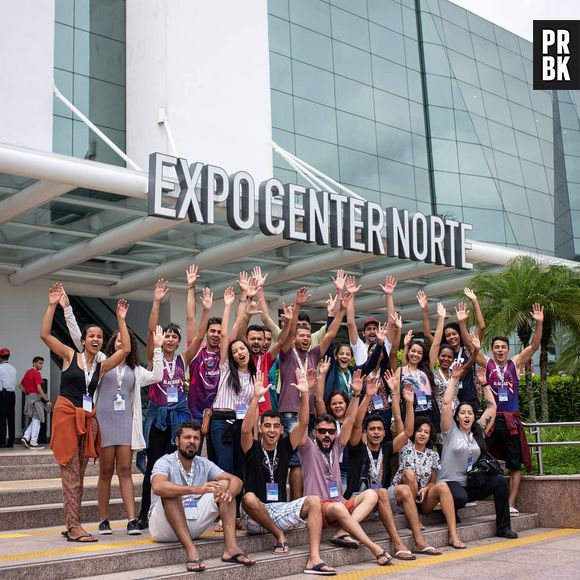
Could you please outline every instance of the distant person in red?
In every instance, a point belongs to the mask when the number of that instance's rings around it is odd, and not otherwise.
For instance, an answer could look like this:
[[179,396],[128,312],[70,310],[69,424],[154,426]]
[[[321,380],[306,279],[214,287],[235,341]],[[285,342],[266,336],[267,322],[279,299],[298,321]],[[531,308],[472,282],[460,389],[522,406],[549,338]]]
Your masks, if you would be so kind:
[[52,410],[52,405],[48,397],[44,392],[43,387],[43,381],[41,373],[44,363],[44,358],[40,356],[33,357],[32,368],[27,370],[22,379],[20,384],[20,388],[26,396],[24,413],[30,418],[30,422],[21,440],[22,445],[30,449],[44,449],[38,445],[38,440],[41,424],[45,422],[47,411]]

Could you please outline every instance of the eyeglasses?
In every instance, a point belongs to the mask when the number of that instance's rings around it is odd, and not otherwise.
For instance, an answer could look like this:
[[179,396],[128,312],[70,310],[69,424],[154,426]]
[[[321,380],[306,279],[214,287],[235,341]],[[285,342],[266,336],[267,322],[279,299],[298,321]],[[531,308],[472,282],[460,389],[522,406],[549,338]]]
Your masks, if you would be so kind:
[[317,428],[318,433],[319,433],[322,435],[328,434],[331,435],[335,435],[336,433],[336,428]]

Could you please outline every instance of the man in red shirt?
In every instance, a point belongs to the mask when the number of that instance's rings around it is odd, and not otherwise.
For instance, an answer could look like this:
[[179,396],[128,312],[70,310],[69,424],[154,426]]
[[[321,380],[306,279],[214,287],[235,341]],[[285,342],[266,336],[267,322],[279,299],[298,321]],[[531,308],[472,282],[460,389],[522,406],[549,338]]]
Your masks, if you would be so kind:
[[25,410],[25,414],[30,417],[31,421],[21,441],[24,446],[30,449],[43,449],[38,444],[38,439],[41,423],[45,421],[46,413],[45,404],[49,411],[53,407],[43,389],[43,381],[41,373],[44,363],[44,357],[37,356],[33,358],[31,369],[27,370],[20,384],[20,388],[26,394]]

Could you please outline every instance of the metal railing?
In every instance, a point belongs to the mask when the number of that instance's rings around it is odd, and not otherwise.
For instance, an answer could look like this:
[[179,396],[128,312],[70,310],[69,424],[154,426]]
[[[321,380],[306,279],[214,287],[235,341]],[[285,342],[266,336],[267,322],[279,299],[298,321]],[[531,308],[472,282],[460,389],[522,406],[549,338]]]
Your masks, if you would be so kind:
[[580,441],[565,441],[547,442],[541,440],[541,429],[547,427],[580,427],[580,422],[562,422],[530,423],[522,423],[523,427],[529,429],[531,434],[535,438],[535,442],[527,442],[532,452],[537,457],[539,475],[544,475],[544,471],[542,451],[542,447],[555,446],[580,446]]

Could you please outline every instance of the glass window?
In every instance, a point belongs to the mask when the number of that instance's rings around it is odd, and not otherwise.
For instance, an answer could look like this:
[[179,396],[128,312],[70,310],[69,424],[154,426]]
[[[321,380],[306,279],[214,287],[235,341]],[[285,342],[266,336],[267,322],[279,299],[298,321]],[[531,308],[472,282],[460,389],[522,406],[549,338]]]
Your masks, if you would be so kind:
[[294,130],[294,118],[292,97],[289,95],[272,89],[271,95],[272,123],[273,127],[293,132]]
[[377,190],[373,190],[361,187],[362,186],[356,186],[351,188],[358,194],[366,200],[381,204],[381,193]]
[[278,54],[271,51],[269,55],[270,61],[270,82],[271,88],[283,91],[283,92],[292,93],[292,77],[291,60],[287,57]]
[[578,131],[566,130],[562,130],[562,138],[564,150],[567,156],[571,155],[580,156],[580,135]]
[[338,7],[351,12],[364,18],[367,18],[367,13],[366,0],[331,0],[331,4]]
[[409,102],[405,99],[389,93],[374,88],[376,120],[379,122],[400,128],[406,130],[410,130],[409,111]]
[[[543,250],[553,255],[554,249],[554,232],[553,223],[533,219],[532,221],[536,242],[538,249]],[[573,215],[576,212],[572,212]],[[574,230],[578,232],[578,229]]]
[[[460,206],[456,206],[441,204],[437,203],[437,215],[445,219],[450,219],[466,223],[468,223],[463,216],[463,208]],[[473,232],[473,235],[470,235],[470,238],[479,239],[477,232]]]
[[480,82],[482,87],[489,91],[505,98],[506,97],[506,93],[503,74],[499,71],[488,66],[482,63],[477,63],[477,69],[479,73]]
[[422,103],[423,99],[422,90],[423,92],[421,76],[419,73],[408,68],[406,68],[408,90],[409,94],[409,98],[418,102]]
[[317,138],[334,143],[336,143],[337,138],[335,109],[294,97],[294,109],[296,133]]
[[490,177],[486,177],[467,175],[460,175],[462,198],[464,207],[471,207],[502,210],[502,203],[495,181]]
[[[522,158],[521,163],[525,187],[548,193],[549,191],[545,170],[543,166],[538,164],[527,161]],[[574,178],[573,180],[569,174],[568,177],[571,181],[576,181]],[[580,181],[580,174],[579,176],[578,175]]]
[[410,133],[396,128],[377,123],[376,127],[378,148],[378,152],[379,156],[411,164],[413,163],[413,145]]
[[367,0],[369,20],[391,29],[402,34],[402,24],[401,5],[394,0]]
[[479,143],[487,147],[491,147],[491,139],[487,119],[478,115],[472,114],[474,115],[470,115]]
[[337,8],[331,6],[332,37],[336,39],[364,50],[369,51],[370,49],[368,21],[355,15]]
[[293,61],[292,66],[292,74],[294,90],[295,95],[327,105],[334,107],[335,103],[334,94],[334,76],[330,73],[303,63],[297,61]]
[[459,164],[460,172],[474,175],[478,175],[487,177],[491,175],[488,165],[481,146],[474,144],[458,142],[457,146],[458,148]]
[[339,147],[340,175],[340,179],[341,183],[359,186],[374,190],[379,190],[378,168],[377,163],[377,157],[375,156],[350,149]]
[[417,40],[417,27],[416,14],[414,9],[409,9],[403,6],[402,11],[403,31],[406,36]]
[[541,151],[538,138],[518,131],[515,131],[516,140],[519,156],[525,159],[541,164],[543,163]]
[[536,242],[533,229],[531,226],[531,221],[529,217],[511,213],[507,213],[505,217],[512,229],[516,234],[516,243],[520,246],[525,246],[535,248],[536,246]]
[[74,0],[56,0],[55,5],[55,21],[59,23],[66,24],[70,26],[74,26]]
[[75,55],[74,60],[75,72],[105,81],[121,84],[125,84],[125,47],[123,43],[77,29],[75,33]]
[[553,137],[553,123],[551,115],[550,117],[535,112],[535,118],[537,130],[537,133],[539,137],[547,140],[552,141]]
[[268,12],[273,15],[277,16],[281,18],[289,19],[288,0],[268,0]]
[[[59,90],[68,100],[72,102],[74,101],[73,92],[73,74],[59,69],[54,69],[54,81],[56,86]],[[58,99],[54,96],[53,101],[53,113],[62,117],[72,118],[72,112]]]
[[457,110],[467,110],[467,107],[465,103],[464,98],[457,82],[455,79],[451,79],[451,83],[453,102],[453,107]]
[[372,66],[374,86],[380,89],[402,96],[408,97],[407,86],[406,71],[405,67],[398,65],[390,61],[381,58],[377,56],[372,56]]
[[443,22],[444,33],[447,47],[463,54],[473,59],[473,48],[470,34],[467,30],[445,20]]
[[73,46],[73,28],[57,23],[55,25],[54,66],[57,68],[73,71],[73,57],[74,53]]
[[479,80],[474,60],[464,55],[449,49],[448,53],[453,75],[458,81],[464,81],[473,85],[479,86]]
[[507,73],[520,79],[525,80],[525,75],[523,63],[521,56],[510,51],[500,46],[499,51],[503,72]]
[[488,125],[490,133],[492,147],[510,154],[513,155],[517,155],[517,152],[514,133],[512,128],[502,125],[488,119]]
[[455,128],[458,141],[461,141],[471,143],[479,143],[479,139],[476,132],[469,114],[463,111],[456,110],[454,111],[455,121]]
[[433,138],[431,141],[433,160],[433,166],[442,171],[458,172],[458,166],[456,145],[455,141],[445,140]]
[[68,155],[72,155],[72,119],[68,119],[55,115],[53,118],[53,152]]
[[430,131],[432,136],[445,139],[455,139],[454,113],[452,109],[430,106],[429,109],[429,113]]
[[298,180],[296,171],[291,171],[287,169],[280,168],[275,166],[273,173],[273,177],[279,179],[283,184],[290,183],[296,184]]
[[511,155],[508,155],[495,149],[494,154],[495,163],[498,179],[520,185],[523,184],[523,179],[519,159]]
[[553,111],[552,110],[552,100],[549,92],[545,91],[533,90],[529,92],[532,104],[532,107],[535,111],[547,116],[551,116]]
[[270,50],[290,57],[290,27],[288,22],[279,18],[270,15],[268,19],[269,45]]
[[480,208],[474,209],[466,207],[463,210],[463,221],[473,225],[473,237],[480,241],[504,244],[506,239],[503,216],[502,212]]
[[289,2],[290,10],[290,18],[292,22],[321,33],[330,36],[331,33],[329,3],[318,0],[293,0]]
[[373,92],[371,87],[351,80],[346,78],[334,75],[337,108],[362,116],[369,118],[374,119],[374,111]]
[[416,40],[406,38],[404,39],[405,49],[405,59],[406,65],[414,70],[420,70],[420,64],[419,57],[418,44]]
[[332,71],[333,67],[332,48],[331,39],[298,26],[292,25],[291,26],[292,58]]
[[471,31],[478,35],[495,42],[495,37],[493,31],[493,26],[490,21],[484,19],[470,12],[467,12],[468,23]]
[[405,197],[415,198],[415,187],[413,167],[412,166],[381,158],[379,158],[379,168],[381,191],[382,191]]
[[427,155],[427,150],[426,137],[416,134],[412,134],[413,150],[413,161],[416,166],[427,169],[428,166]]
[[414,167],[416,199],[422,200],[431,204],[431,196],[430,187],[429,172],[425,169]]
[[440,5],[441,15],[444,19],[454,23],[466,29],[468,28],[467,15],[467,11],[454,4],[450,2],[441,2]]
[[435,188],[436,192],[437,205],[439,206],[440,203],[452,205],[462,205],[459,177],[458,173],[453,173],[438,171],[434,171]]
[[75,0],[75,27],[98,34],[98,35],[124,41],[125,37],[125,0],[105,0],[96,2],[89,0]]
[[502,181],[500,184],[502,202],[505,211],[525,215],[529,215],[528,200],[525,189],[518,185]]
[[369,21],[370,37],[370,49],[372,53],[395,62],[401,63],[405,62],[405,58],[404,37],[397,33]]
[[527,67],[528,65],[526,61],[532,64],[533,58],[533,47],[532,43],[522,38],[519,38],[520,50],[521,55],[525,59],[524,66]]
[[409,109],[411,121],[411,128],[412,132],[421,135],[426,135],[425,126],[425,115],[423,106],[410,100],[409,105]]
[[526,83],[523,82],[510,76],[505,76],[505,84],[508,98],[512,101],[522,106],[531,107],[530,96],[530,92],[531,92]]
[[476,60],[484,63],[494,68],[501,69],[501,68],[497,45],[495,43],[473,34],[472,39]]
[[418,205],[417,201],[413,198],[402,197],[394,194],[382,193],[381,196],[381,203],[382,207],[386,208],[390,207],[394,207],[400,210],[406,210],[410,212],[410,213],[414,213],[418,211]]
[[[125,162],[106,144],[81,121],[73,121],[73,156],[92,160],[113,165],[124,166]],[[121,150],[125,151],[125,132],[105,127],[98,126]]]
[[578,130],[580,129],[580,122],[577,110],[576,109],[573,104],[568,103],[564,103],[559,100],[559,105],[560,121],[561,127],[569,129]]
[[338,156],[338,147],[334,145],[314,139],[297,135],[296,138],[296,155],[314,167],[323,172],[338,182],[340,177],[339,173]]
[[451,85],[451,80],[449,77],[445,77],[428,74],[426,75],[427,83],[427,92],[429,104],[451,108],[453,105],[453,101]]
[[425,43],[424,45],[424,50],[425,70],[429,73],[445,76],[450,76],[449,60],[446,51],[442,46],[433,44]]
[[536,126],[534,117],[532,112],[529,108],[523,107],[512,102],[509,103],[513,127],[518,130],[523,131],[532,135],[536,136]]
[[421,17],[421,25],[423,42],[438,45],[443,44],[441,19],[427,12],[421,11],[420,15]]
[[[287,151],[291,153],[295,154],[295,137],[294,133],[274,128],[273,127],[272,134],[272,140]],[[275,160],[277,156],[276,154]]]
[[97,125],[114,128],[123,131],[125,128],[125,87],[93,79],[79,75],[75,75],[74,86],[74,104]]
[[372,86],[371,59],[369,53],[347,45],[337,41],[333,41],[334,61],[334,73],[368,84]]
[[532,190],[528,190],[527,193],[530,211],[532,217],[544,220],[548,219],[554,215],[553,198],[551,195],[543,194]]
[[496,38],[497,43],[502,46],[512,51],[512,52],[519,53],[519,47],[518,36],[517,36],[498,26],[494,26],[494,30]]
[[377,151],[377,140],[375,130],[375,124],[373,121],[360,117],[339,111],[337,113],[338,137],[338,141],[341,146],[347,147],[376,155]]
[[482,91],[476,87],[460,81],[459,80],[458,85],[467,110],[472,113],[482,116],[485,116],[485,111],[483,103]]
[[567,177],[568,181],[575,183],[580,183],[580,161],[577,157],[566,155],[565,158]]
[[501,98],[486,91],[483,91],[484,104],[487,116],[489,118],[500,123],[510,126],[512,125],[512,121],[507,99]]
[[[543,163],[547,168],[553,168],[553,150],[552,143],[541,139],[539,141],[542,153]],[[552,181],[549,182],[552,183]]]

